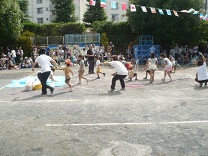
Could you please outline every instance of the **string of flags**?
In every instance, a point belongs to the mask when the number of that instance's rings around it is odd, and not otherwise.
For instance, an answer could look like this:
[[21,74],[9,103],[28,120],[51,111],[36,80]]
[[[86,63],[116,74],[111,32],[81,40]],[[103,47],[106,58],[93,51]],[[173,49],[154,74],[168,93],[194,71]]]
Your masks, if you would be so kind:
[[[148,12],[147,8],[150,9],[150,10],[152,14],[156,14],[158,9],[158,13],[161,15],[163,15],[167,14],[169,16],[175,15],[175,16],[179,17],[178,12],[187,13],[191,13],[195,15],[199,15],[200,19],[207,20],[208,20],[208,14],[203,15],[205,14],[200,13],[192,8],[188,10],[183,10],[179,11],[167,9],[156,8],[154,7],[149,7],[138,5],[130,4],[130,11],[132,12],[136,12],[137,10],[136,6],[137,7],[140,7],[143,12],[146,13]],[[117,9],[120,2],[119,3],[115,1],[111,1],[111,9]],[[100,0],[100,7],[105,8],[106,6],[106,0]],[[127,3],[125,3],[121,2],[122,10],[127,10]],[[89,5],[95,6],[96,2],[96,0],[90,0]]]

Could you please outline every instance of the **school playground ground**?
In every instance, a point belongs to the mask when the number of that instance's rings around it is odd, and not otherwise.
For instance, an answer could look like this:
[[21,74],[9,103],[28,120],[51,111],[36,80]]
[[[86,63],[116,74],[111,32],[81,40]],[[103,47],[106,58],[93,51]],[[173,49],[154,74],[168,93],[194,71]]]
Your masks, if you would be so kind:
[[[120,90],[120,82],[117,82],[115,93],[110,92],[110,88],[111,80],[114,69],[106,66],[101,69],[106,73],[106,77],[97,80],[95,74],[85,75],[90,81],[89,85],[84,81],[78,86],[78,77],[74,76],[71,81],[74,86],[74,92],[68,92],[67,86],[56,87],[53,95],[43,96],[40,95],[40,90],[25,92],[23,87],[7,87],[14,80],[18,80],[34,74],[31,69],[9,70],[0,70],[0,156],[34,156],[38,155],[51,156],[208,156],[208,87],[199,88],[194,81],[196,67],[192,66],[181,70],[177,70],[175,74],[172,74],[173,82],[163,82],[159,81],[163,78],[163,69],[161,66],[155,74],[155,81],[153,85],[142,79],[146,73],[141,71],[143,66],[139,67],[138,77],[139,81],[128,82],[126,78],[126,91]],[[54,76],[63,76],[63,71],[55,71]],[[73,70],[76,76],[78,67],[73,67]],[[35,73],[40,69],[36,69]]]

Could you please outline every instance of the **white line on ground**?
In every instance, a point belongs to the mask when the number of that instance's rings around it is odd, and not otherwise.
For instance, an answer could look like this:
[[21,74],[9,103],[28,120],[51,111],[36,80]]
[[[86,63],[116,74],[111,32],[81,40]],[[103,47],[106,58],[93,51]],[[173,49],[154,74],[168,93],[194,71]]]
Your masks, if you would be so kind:
[[194,77],[187,73],[187,75],[193,79],[196,79]]
[[[47,100],[49,99],[43,100],[44,99],[40,100],[30,100],[18,99],[14,101],[0,101],[0,103],[4,103],[17,102],[24,103],[28,102],[35,103],[50,103],[65,102],[83,102],[87,103],[86,102],[85,98],[84,100],[80,99],[75,99],[59,100]],[[102,99],[99,101],[106,102],[121,102],[121,101],[123,102],[128,101],[126,102],[132,101],[130,102],[144,101],[153,100],[151,99],[141,99],[137,98],[139,99],[130,99],[132,100],[126,99],[128,100],[123,99],[121,100],[117,99],[111,100],[113,99]],[[169,99],[171,98],[160,97],[164,100],[170,100],[168,101],[173,100],[208,100],[208,98],[173,98]],[[89,100],[88,98],[88,102],[92,102],[95,100],[93,99]]]
[[130,125],[166,125],[181,124],[195,124],[204,123],[208,123],[208,120],[203,120],[205,121],[183,121],[167,122],[152,122],[136,123],[127,123],[129,122],[125,123],[96,123],[80,124],[45,124],[46,127],[57,127],[72,126],[115,126]]

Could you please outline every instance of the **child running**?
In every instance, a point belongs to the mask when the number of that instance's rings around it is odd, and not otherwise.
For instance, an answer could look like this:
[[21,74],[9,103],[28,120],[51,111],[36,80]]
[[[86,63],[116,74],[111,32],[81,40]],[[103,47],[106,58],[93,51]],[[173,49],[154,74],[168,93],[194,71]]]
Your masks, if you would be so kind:
[[132,78],[136,77],[135,78],[135,81],[139,80],[137,78],[137,73],[135,73],[133,69],[133,65],[131,63],[129,66],[128,72],[128,76],[131,82]]
[[[70,66],[72,65],[72,62],[68,59],[66,60],[65,61],[66,66],[63,68],[56,68],[59,70],[63,70],[65,74],[65,83],[68,84],[69,88],[70,88],[69,92],[72,92],[73,91],[72,86],[69,82],[71,78],[74,74],[73,73]],[[70,75],[71,73],[72,75],[72,76]]]
[[79,83],[77,84],[81,84],[81,78],[86,80],[88,85],[89,81],[87,78],[83,77],[83,75],[85,71],[85,66],[84,62],[83,57],[82,55],[79,55],[78,58],[80,61],[80,67],[78,71]]
[[102,73],[101,70],[101,64],[98,56],[95,56],[96,64],[96,69],[97,79],[100,79],[99,73],[103,74],[104,78],[105,77],[105,73]]
[[149,73],[150,76],[149,64],[151,63],[147,62],[145,66],[142,70],[142,71],[146,70],[146,76],[142,79],[146,80]]
[[160,55],[161,59],[165,60],[164,61],[165,68],[164,71],[164,78],[160,81],[165,81],[166,75],[168,75],[170,79],[171,82],[172,80],[170,73],[172,70],[172,64],[170,60],[165,56],[167,55],[163,53],[161,54]]
[[157,70],[157,66],[158,62],[157,58],[155,58],[155,53],[151,53],[150,56],[150,58],[148,60],[149,64],[150,78],[150,83],[154,82],[154,78],[155,70]]

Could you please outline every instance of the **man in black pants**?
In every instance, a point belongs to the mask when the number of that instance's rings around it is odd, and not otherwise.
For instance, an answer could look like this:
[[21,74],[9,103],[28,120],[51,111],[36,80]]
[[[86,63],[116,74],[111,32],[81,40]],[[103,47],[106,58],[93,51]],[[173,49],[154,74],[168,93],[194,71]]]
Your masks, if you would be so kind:
[[118,59],[117,55],[113,55],[111,56],[112,60],[111,62],[106,62],[103,64],[109,64],[115,68],[116,70],[116,71],[113,75],[112,73],[113,77],[112,79],[111,90],[114,91],[115,89],[116,81],[119,80],[120,80],[120,83],[123,91],[125,88],[125,84],[124,79],[128,74],[128,72],[126,68],[123,64],[122,62],[118,61]]
[[54,63],[55,64],[56,64],[55,60],[54,60],[50,57],[45,54],[46,52],[46,50],[44,49],[40,49],[39,54],[41,55],[37,57],[34,62],[32,66],[32,71],[34,71],[34,68],[37,63],[40,64],[41,68],[41,72],[39,74],[38,72],[38,77],[42,85],[42,91],[41,95],[47,95],[47,88],[49,88],[51,92],[52,95],[54,91],[54,90],[55,89],[48,85],[47,86],[46,82],[51,72],[51,64],[50,62]]
[[90,46],[88,51],[87,52],[88,61],[89,65],[89,72],[87,73],[92,74],[94,73],[94,55],[92,50],[92,46]]

